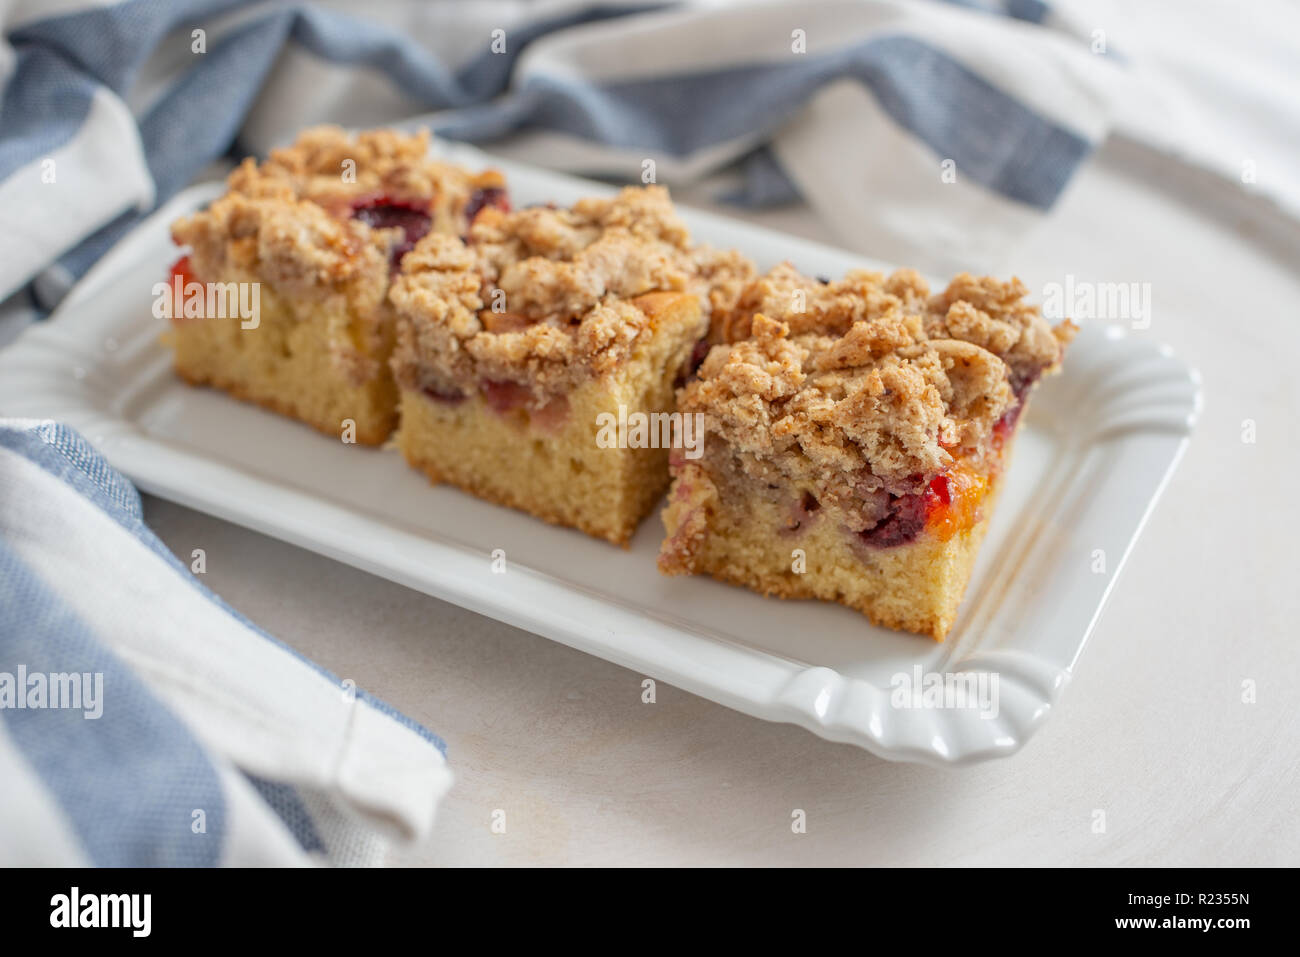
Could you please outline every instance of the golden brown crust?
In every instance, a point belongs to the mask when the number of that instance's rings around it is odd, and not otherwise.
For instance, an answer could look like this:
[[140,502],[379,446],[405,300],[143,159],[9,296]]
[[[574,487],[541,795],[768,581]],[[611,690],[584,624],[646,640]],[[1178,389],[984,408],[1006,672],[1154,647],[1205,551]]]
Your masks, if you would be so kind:
[[273,150],[263,164],[247,158],[228,178],[228,190],[254,199],[307,201],[342,219],[349,217],[355,204],[370,199],[397,200],[419,206],[431,216],[433,230],[461,236],[466,231],[465,208],[475,190],[504,187],[504,178],[495,169],[476,173],[429,157],[430,133],[425,129],[409,134],[390,129],[369,130],[350,135],[337,126],[320,126],[304,130],[290,147]]
[[618,419],[621,409],[653,414],[672,411],[676,372],[689,356],[705,326],[696,297],[667,291],[639,296],[630,303],[644,315],[654,334],[643,338],[634,353],[607,376],[589,380],[542,409],[494,406],[485,392],[451,401],[404,389],[398,445],[406,459],[436,481],[450,483],[481,498],[528,512],[553,524],[573,526],[591,535],[625,546],[641,520],[655,506],[668,482],[668,448],[602,445],[594,428],[603,418]]
[[498,173],[475,174],[428,158],[429,132],[407,135],[390,130],[369,131],[350,137],[337,127],[320,127],[304,131],[292,146],[274,151],[262,165],[248,158],[228,177],[228,191],[207,208],[175,223],[171,231],[177,244],[190,247],[194,273],[204,280],[236,274],[267,283],[276,291],[299,300],[317,300],[339,293],[346,294],[358,318],[373,318],[384,301],[389,281],[390,254],[405,238],[400,228],[374,228],[352,215],[356,204],[374,200],[396,200],[429,214],[433,231],[454,235],[465,233],[465,205],[476,188],[503,183]]
[[657,562],[662,573],[670,575],[701,574],[781,599],[819,599],[837,602],[864,614],[876,625],[944,639],[955,622],[1001,483],[995,476],[973,524],[949,536],[925,532],[912,541],[886,548],[865,546],[844,523],[845,511],[828,506],[801,511],[798,523],[789,523],[791,487],[768,490],[766,483],[751,484],[746,491],[730,485],[727,474],[717,471],[717,457],[707,456],[703,462],[675,462],[673,483],[662,516],[666,533]]
[[[476,174],[430,159],[428,131],[410,135],[382,129],[350,136],[334,126],[305,130],[291,146],[274,151],[261,165],[248,158],[228,177],[227,192],[206,208],[173,224],[174,241],[190,248],[185,278],[203,282],[256,284],[263,328],[254,327],[220,354],[195,358],[205,334],[191,328],[176,331],[192,362],[201,362],[204,381],[332,432],[317,421],[323,410],[350,396],[370,396],[376,408],[358,411],[359,442],[381,442],[395,420],[396,391],[389,366],[395,322],[387,299],[393,263],[424,228],[458,237],[467,230],[471,205],[501,201],[502,176],[494,171]],[[313,343],[310,366],[288,352],[276,354],[272,339],[284,344],[297,328]],[[247,366],[252,352],[264,363],[255,370]]]
[[737,308],[740,298],[757,276],[757,270],[752,260],[735,250],[720,250],[712,247],[704,246],[695,249],[692,256],[697,289],[702,291],[706,316],[728,316]]
[[387,237],[375,235],[362,222],[332,217],[314,203],[287,198],[273,200],[252,198],[238,192],[227,193],[206,209],[176,222],[171,229],[176,244],[191,247],[190,257],[195,275],[205,282],[233,274],[256,277],[284,294],[316,300],[344,289],[371,311],[381,302],[387,287]]
[[[784,542],[767,557],[772,563],[766,568],[735,561],[724,553],[712,554],[702,547],[708,533],[699,530],[695,549],[681,554],[667,544],[689,529],[671,524],[665,512],[669,538],[660,554],[659,569],[666,574],[702,574],[728,584],[749,588],[765,596],[786,600],[818,599],[835,602],[865,615],[874,625],[914,633],[943,641],[955,622],[963,594],[989,524],[987,517],[947,542],[924,540],[898,547],[880,556],[881,567],[863,569],[857,574],[877,587],[854,588],[852,579],[824,577],[815,571],[796,574],[789,571],[790,543]],[[811,554],[821,554],[815,545],[804,550]]]
[[1055,334],[1036,308],[1023,303],[1024,284],[958,276],[943,294],[932,297],[917,273],[903,270],[888,277],[858,271],[837,282],[810,281],[785,264],[748,286],[735,309],[715,315],[712,336],[718,342],[679,399],[682,410],[705,414],[707,432],[721,436],[734,451],[761,460],[791,480],[822,484],[837,472],[853,483],[870,474],[888,486],[931,478],[952,464],[955,455],[969,454],[985,443],[997,421],[1018,401],[1015,393],[1058,363],[1068,325]]
[[942,638],[953,624],[987,524],[1021,403],[1038,377],[1057,366],[1074,327],[1067,321],[1053,330],[1024,299],[1024,284],[960,276],[934,297],[916,272],[900,270],[889,277],[859,270],[836,282],[809,279],[785,264],[746,285],[730,308],[715,309],[709,337],[714,344],[694,378],[679,391],[679,411],[704,415],[705,453],[696,463],[675,459],[659,565],[666,574],[705,574],[777,597],[830,599],[864,612],[874,623]]
[[[408,456],[408,464],[425,474],[433,485],[446,484],[493,504],[525,512],[551,525],[576,528],[586,534],[627,549],[638,523],[630,523],[617,527],[611,527],[607,520],[597,522],[583,515],[573,516],[550,504],[544,499],[532,494],[525,486],[503,487],[488,486],[473,478],[466,478],[447,471],[428,459],[416,459]],[[667,485],[668,479],[665,473],[663,486]]]
[[660,571],[668,575],[685,575],[705,572],[701,565],[701,557],[710,532],[710,518],[719,503],[718,489],[705,469],[697,463],[683,462],[672,468],[673,479],[667,502],[661,515],[666,531],[666,537],[661,546],[657,563]]
[[685,290],[692,278],[689,237],[664,188],[653,186],[642,189],[626,188],[613,197],[582,199],[571,208],[534,207],[507,213],[489,209],[476,219],[468,238],[478,258],[477,266],[487,287],[503,293],[509,313],[534,318],[580,316],[611,295],[626,299],[653,290]]
[[900,270],[887,277],[879,273],[865,270],[852,270],[841,280],[824,282],[802,274],[789,263],[782,263],[763,275],[754,278],[741,289],[732,308],[716,311],[712,318],[711,342],[734,342],[749,336],[753,318],[757,313],[790,325],[792,335],[814,332],[841,335],[857,321],[873,321],[892,314],[919,315],[924,313],[928,290],[923,279],[914,270]]
[[[309,415],[304,407],[295,399],[256,391],[240,379],[216,374],[197,374],[178,363],[173,367],[176,374],[190,386],[208,386],[219,389],[242,401],[257,405],[281,415],[304,422],[322,433],[337,439],[342,436],[342,421],[325,420]],[[355,441],[359,445],[380,446],[388,439],[396,422],[395,410],[392,414],[380,414],[371,419],[363,417],[356,419]]]
[[400,386],[454,395],[471,393],[484,382],[510,382],[527,388],[537,405],[608,372],[624,361],[653,326],[653,317],[635,305],[637,298],[652,292],[707,297],[707,289],[701,286],[688,236],[662,187],[628,188],[613,197],[581,200],[570,209],[538,207],[508,213],[489,209],[476,218],[467,245],[442,236],[428,235],[405,257],[390,298],[400,318],[393,367]]

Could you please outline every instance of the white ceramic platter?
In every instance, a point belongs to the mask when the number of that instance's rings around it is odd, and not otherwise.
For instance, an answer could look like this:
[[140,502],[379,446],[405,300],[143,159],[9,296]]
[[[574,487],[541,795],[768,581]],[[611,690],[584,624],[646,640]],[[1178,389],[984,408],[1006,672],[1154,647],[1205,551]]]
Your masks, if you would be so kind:
[[[152,290],[176,256],[168,235],[169,221],[211,199],[218,190],[208,185],[183,192],[112,251],[68,298],[55,317],[31,328],[0,355],[0,415],[61,419],[79,430],[143,490],[233,521],[601,657],[759,718],[798,724],[828,739],[856,744],[886,758],[942,764],[964,763],[1013,753],[1045,719],[1067,683],[1130,548],[1180,456],[1200,406],[1198,377],[1164,348],[1109,326],[1086,326],[1071,347],[1064,372],[1039,387],[1018,439],[1016,455],[957,625],[945,643],[878,629],[854,612],[829,604],[772,600],[709,580],[662,577],[654,563],[663,528],[656,513],[644,522],[627,551],[427,483],[392,451],[351,446],[212,390],[187,388],[173,377],[151,308]],[[682,210],[697,240],[744,250],[766,267],[787,258],[808,273],[831,275],[873,264],[851,254],[703,213]],[[565,202],[609,188],[509,163],[496,163],[508,174],[515,203]],[[985,682],[979,699],[935,701],[897,694],[901,676],[966,675]],[[503,548],[508,570],[494,574],[490,555]],[[455,151],[469,163],[483,163],[480,153]]]

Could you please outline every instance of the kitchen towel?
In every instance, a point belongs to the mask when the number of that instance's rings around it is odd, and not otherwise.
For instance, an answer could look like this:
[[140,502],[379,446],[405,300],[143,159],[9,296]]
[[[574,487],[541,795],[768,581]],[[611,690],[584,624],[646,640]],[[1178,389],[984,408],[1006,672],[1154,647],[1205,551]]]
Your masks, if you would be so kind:
[[441,135],[477,142],[555,168],[642,182],[648,169],[671,188],[726,168],[736,171],[731,200],[761,205],[801,197],[812,203],[849,245],[866,253],[939,269],[981,267],[1043,218],[1106,131],[1116,67],[1083,36],[1050,26],[1051,7],[1035,0],[981,3],[832,0],[754,3],[556,2],[471,2],[273,3],[230,0],[21,0],[5,8],[0,59],[0,299],[30,283],[47,308],[141,217],[222,156],[264,152],[308,124],[329,121],[357,128],[427,118]]
[[204,587],[143,523],[140,499],[134,488],[77,433],[54,422],[0,419],[0,802],[0,866],[370,865],[380,863],[393,843],[418,841],[430,834],[437,804],[452,781],[440,739],[387,705],[305,659],[240,616]]

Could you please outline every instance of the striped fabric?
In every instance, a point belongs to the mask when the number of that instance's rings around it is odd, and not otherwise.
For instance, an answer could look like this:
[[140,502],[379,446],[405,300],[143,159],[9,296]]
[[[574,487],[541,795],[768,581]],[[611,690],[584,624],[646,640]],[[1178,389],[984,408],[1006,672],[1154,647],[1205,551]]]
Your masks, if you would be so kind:
[[936,269],[989,266],[1050,208],[1106,129],[1111,67],[1089,50],[1086,39],[1050,26],[1050,9],[1038,0],[931,2],[834,0],[740,5],[637,2],[374,2],[360,8],[352,3],[252,3],[235,0],[20,1],[8,10],[0,56],[0,299],[30,283],[47,308],[145,213],[223,156],[263,152],[304,126],[325,120],[361,127],[422,119],[446,136],[500,145],[511,155],[585,173],[639,179],[645,159],[656,160],[658,181],[681,185],[726,168],[735,174],[724,196],[752,206],[802,197],[818,208],[852,247]]
[[81,436],[56,423],[0,420],[0,803],[0,865],[202,866],[217,865],[377,864],[394,840],[414,841],[430,833],[437,802],[451,783],[441,741],[390,707],[317,667],[248,622],[205,589],[143,523],[139,495]]

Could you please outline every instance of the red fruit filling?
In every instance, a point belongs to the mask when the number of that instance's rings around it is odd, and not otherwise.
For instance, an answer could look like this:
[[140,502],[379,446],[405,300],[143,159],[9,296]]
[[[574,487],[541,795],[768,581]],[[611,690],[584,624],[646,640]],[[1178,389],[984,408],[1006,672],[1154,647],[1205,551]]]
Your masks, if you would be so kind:
[[814,495],[810,492],[805,491],[799,501],[790,506],[790,516],[787,522],[787,526],[784,531],[790,533],[798,532],[813,518],[813,514],[820,508],[820,504]]
[[991,486],[989,477],[958,462],[946,472],[936,477],[918,494],[890,496],[887,516],[871,528],[858,534],[862,540],[875,547],[890,547],[911,542],[924,531],[944,541],[973,527],[981,518],[981,506]]
[[506,190],[499,186],[473,190],[465,208],[465,217],[467,222],[472,223],[474,219],[481,210],[490,206],[499,209],[503,212],[509,212],[511,207]]
[[172,266],[169,273],[169,278],[173,281],[179,276],[184,285],[194,280],[190,256],[186,255],[177,260]]
[[554,434],[560,431],[568,419],[569,409],[569,404],[566,396],[557,396],[545,405],[530,411],[530,424],[543,431]]
[[927,488],[927,493],[931,493],[933,497],[933,503],[936,507],[950,505],[952,500],[951,489],[947,475],[940,475],[935,478]]
[[530,391],[525,387],[513,382],[488,380],[483,383],[482,389],[485,400],[492,410],[503,414],[522,407],[526,404],[531,396]]
[[486,404],[496,413],[504,415],[520,410],[526,410],[530,424],[545,432],[557,432],[568,419],[569,405],[566,396],[557,396],[540,407],[532,404],[532,392],[525,387],[513,382],[487,380],[481,386]]
[[921,494],[897,496],[891,494],[887,516],[871,528],[859,533],[859,537],[870,546],[881,548],[891,547],[912,542],[926,526],[927,500],[932,493],[928,486]]
[[991,439],[993,446],[1000,453],[1005,444],[1013,435],[1024,407],[1023,392],[1019,401],[1007,410],[994,426]]
[[425,395],[436,401],[452,405],[458,404],[464,401],[468,397],[463,393],[454,389],[444,388],[436,386],[426,386],[422,390]]
[[404,236],[390,249],[390,262],[393,269],[397,268],[402,258],[431,228],[431,219],[425,206],[387,196],[364,200],[353,206],[352,217],[375,229],[400,228]]
[[929,532],[943,541],[975,526],[982,516],[981,508],[990,488],[990,476],[970,469],[960,462],[946,473],[933,480],[927,490],[926,526]]
[[1024,398],[1036,379],[1035,375],[1013,379],[1013,388],[1018,400],[995,424],[990,441],[995,454],[989,471],[972,469],[967,462],[960,459],[944,473],[934,478],[919,495],[890,496],[888,515],[875,526],[858,534],[862,540],[876,547],[888,547],[912,541],[924,530],[943,541],[975,526],[981,518],[981,507],[989,493],[992,481],[1000,468],[1002,451],[1014,432],[1024,406]]
[[[198,281],[193,272],[190,257],[186,255],[177,260],[171,267],[169,271],[169,279],[167,292],[170,321],[175,324],[187,321],[184,312],[186,290],[190,283]],[[181,301],[173,301],[179,279]]]

